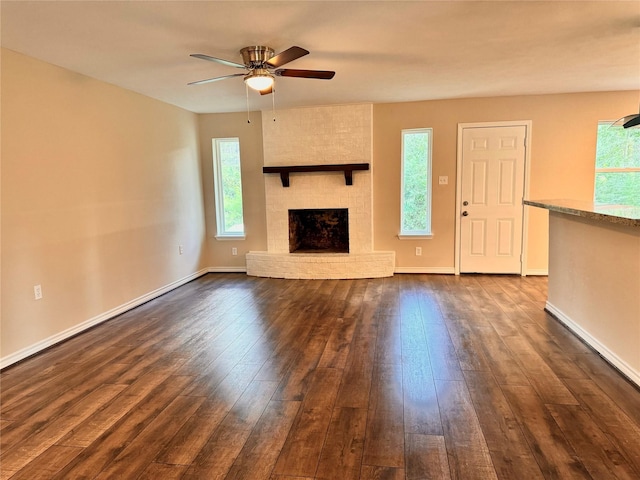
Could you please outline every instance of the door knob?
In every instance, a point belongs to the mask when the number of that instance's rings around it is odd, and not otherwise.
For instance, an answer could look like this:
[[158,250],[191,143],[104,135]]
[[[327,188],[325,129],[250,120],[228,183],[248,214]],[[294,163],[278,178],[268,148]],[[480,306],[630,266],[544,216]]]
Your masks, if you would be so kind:
[[464,201],[463,204],[463,206],[467,206],[468,205],[468,201]]
[[468,216],[468,212],[467,211],[463,211],[462,214],[462,216],[466,216],[464,217]]

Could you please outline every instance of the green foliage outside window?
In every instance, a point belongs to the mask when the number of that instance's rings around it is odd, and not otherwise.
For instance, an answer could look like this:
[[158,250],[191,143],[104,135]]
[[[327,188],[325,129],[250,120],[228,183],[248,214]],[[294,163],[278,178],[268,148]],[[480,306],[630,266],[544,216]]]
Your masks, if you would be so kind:
[[218,221],[223,224],[223,229],[219,229],[219,234],[244,234],[240,154],[239,141],[236,139],[217,139],[215,143],[217,152],[217,174],[219,178],[216,179],[216,198],[220,205],[218,205]]
[[405,234],[418,233],[430,233],[430,177],[430,130],[403,131],[403,181],[402,204],[401,232]]
[[596,169],[594,195],[595,203],[618,205],[629,205],[640,206],[640,129],[636,128],[624,129],[620,126],[612,126],[608,123],[600,123],[598,129],[596,156]]

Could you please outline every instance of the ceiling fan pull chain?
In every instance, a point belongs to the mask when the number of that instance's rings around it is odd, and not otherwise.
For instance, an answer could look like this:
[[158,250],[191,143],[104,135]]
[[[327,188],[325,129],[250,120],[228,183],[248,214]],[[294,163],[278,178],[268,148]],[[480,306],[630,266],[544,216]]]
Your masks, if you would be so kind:
[[249,124],[251,123],[250,119],[249,108],[249,88],[247,84],[245,82],[246,96],[247,115],[247,123]]
[[276,93],[275,84],[274,87],[272,91],[272,108],[273,122],[277,121],[276,120],[275,111],[275,95]]

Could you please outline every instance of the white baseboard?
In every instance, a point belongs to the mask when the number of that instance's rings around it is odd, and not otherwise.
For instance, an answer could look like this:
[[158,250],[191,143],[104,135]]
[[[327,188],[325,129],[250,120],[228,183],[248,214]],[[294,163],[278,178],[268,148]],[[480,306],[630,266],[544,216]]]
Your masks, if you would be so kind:
[[403,273],[412,274],[455,274],[454,267],[396,267],[393,273],[397,273],[401,274]]
[[121,305],[47,338],[5,357],[0,358],[0,369],[5,368],[17,362],[71,337],[81,332],[145,303],[193,280],[209,272],[206,268],[175,281],[171,283]]
[[[428,274],[454,274],[455,272],[453,267],[396,267],[394,273]],[[210,273],[246,273],[248,268],[235,266],[233,267],[209,267],[207,271]],[[544,275],[541,272],[540,275]]]
[[526,276],[548,276],[548,269],[527,269],[525,272]]
[[640,387],[640,372],[634,369],[610,350],[596,338],[556,307],[547,301],[545,309],[574,333],[598,353],[632,382]]
[[207,269],[207,273],[246,273],[247,270],[246,266],[242,267],[235,266],[231,267],[210,267]]

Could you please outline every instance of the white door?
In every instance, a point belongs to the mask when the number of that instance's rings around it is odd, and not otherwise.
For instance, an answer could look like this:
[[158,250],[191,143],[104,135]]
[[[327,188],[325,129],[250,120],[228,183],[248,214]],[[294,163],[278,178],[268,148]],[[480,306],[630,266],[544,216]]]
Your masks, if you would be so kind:
[[460,195],[460,258],[460,273],[522,273],[521,261],[523,229],[523,207],[522,203],[524,187],[526,125],[515,126],[462,128],[462,154]]

